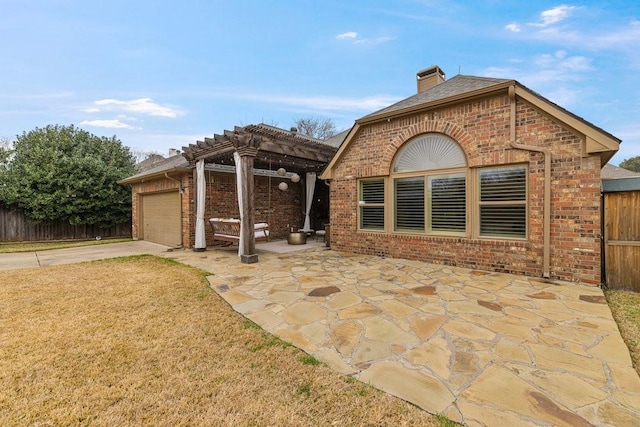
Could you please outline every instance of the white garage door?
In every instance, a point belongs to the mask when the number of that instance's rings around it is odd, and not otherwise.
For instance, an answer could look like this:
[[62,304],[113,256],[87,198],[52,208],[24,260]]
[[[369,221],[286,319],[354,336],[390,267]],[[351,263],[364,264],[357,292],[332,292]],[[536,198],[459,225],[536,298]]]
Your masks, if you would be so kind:
[[181,227],[181,217],[179,193],[177,191],[163,193],[142,195],[142,234],[141,239],[173,247],[177,247],[182,244]]

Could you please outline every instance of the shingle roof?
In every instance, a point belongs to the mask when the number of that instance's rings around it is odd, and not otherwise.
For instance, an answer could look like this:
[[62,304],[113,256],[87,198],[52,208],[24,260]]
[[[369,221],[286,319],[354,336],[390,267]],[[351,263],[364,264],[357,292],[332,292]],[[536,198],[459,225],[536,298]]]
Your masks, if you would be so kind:
[[476,90],[511,81],[507,79],[492,78],[460,75],[456,76],[420,93],[413,95],[390,106],[382,109],[363,117],[362,119],[369,119],[395,112],[423,104],[451,97]]
[[609,164],[606,164],[601,171],[601,179],[609,179],[632,178],[640,178],[640,173],[635,172]]
[[119,181],[119,183],[124,184],[138,182],[150,177],[164,174],[166,172],[182,170],[187,170],[192,168],[187,160],[180,154],[168,158],[163,161],[144,171],[132,176]]
[[341,145],[348,134],[350,132],[351,128],[348,129],[343,131],[331,137],[324,140],[324,143],[333,147],[337,148]]

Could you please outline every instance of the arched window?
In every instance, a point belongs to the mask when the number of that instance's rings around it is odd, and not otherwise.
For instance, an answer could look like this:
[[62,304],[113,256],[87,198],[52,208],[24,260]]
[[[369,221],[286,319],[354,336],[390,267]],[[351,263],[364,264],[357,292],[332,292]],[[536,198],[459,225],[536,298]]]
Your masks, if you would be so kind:
[[462,167],[466,166],[466,160],[463,152],[457,143],[450,138],[440,134],[428,134],[419,137],[405,144],[398,152],[394,163],[393,172],[400,172],[424,171],[449,168]]
[[465,234],[467,225],[466,178],[466,159],[463,151],[453,139],[441,134],[426,134],[409,141],[398,151],[393,165],[394,231],[436,234]]

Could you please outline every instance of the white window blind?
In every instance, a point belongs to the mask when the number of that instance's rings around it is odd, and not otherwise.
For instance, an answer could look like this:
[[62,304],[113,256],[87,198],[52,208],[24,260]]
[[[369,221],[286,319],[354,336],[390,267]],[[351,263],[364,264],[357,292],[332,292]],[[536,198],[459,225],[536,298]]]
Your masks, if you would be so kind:
[[479,171],[480,185],[479,210],[480,236],[516,238],[526,238],[526,216],[527,179],[525,166],[484,169]]
[[376,179],[374,180],[366,180],[360,181],[359,214],[359,228],[371,230],[384,230],[384,203],[385,199],[384,188],[384,179]]
[[437,134],[428,134],[419,137],[407,143],[402,147],[395,160],[393,171],[398,172],[424,171],[431,170],[466,166],[466,160],[463,152],[459,145],[451,139],[443,135]]
[[395,205],[395,231],[425,231],[425,192],[424,177],[413,177],[411,178],[399,178],[394,181]]
[[464,232],[466,228],[466,181],[464,173],[456,174],[429,176],[430,206],[430,229],[435,232]]

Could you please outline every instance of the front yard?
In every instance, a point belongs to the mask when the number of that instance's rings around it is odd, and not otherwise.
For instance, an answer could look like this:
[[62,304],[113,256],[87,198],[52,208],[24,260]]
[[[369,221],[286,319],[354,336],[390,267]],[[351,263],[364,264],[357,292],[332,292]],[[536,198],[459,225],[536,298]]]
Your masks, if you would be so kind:
[[202,272],[164,259],[146,256],[73,265],[26,270],[4,271],[0,279],[0,425],[48,426],[59,425],[249,426],[274,425],[422,426],[451,425],[447,419],[432,416],[405,402],[335,372],[293,347],[268,334],[235,312],[209,288]]

